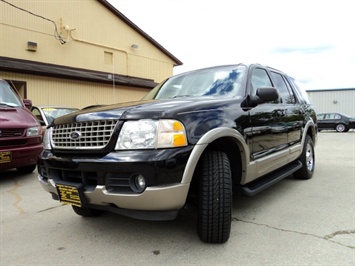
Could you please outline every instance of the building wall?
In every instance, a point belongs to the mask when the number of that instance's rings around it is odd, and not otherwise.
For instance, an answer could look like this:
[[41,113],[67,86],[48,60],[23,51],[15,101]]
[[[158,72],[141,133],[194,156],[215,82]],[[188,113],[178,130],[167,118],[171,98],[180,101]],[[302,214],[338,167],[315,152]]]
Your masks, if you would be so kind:
[[317,113],[332,112],[336,112],[346,114],[355,117],[355,107],[354,103],[355,99],[355,88],[353,89],[349,89],[327,90],[316,90],[312,91],[312,90],[307,91],[307,92],[313,103],[316,109]]
[[[173,74],[173,68],[176,62],[160,50],[138,32],[132,28],[97,0],[6,0],[9,2],[32,13],[24,12],[0,1],[1,14],[0,19],[0,56],[64,66],[110,73],[152,80],[158,83]],[[108,84],[85,82],[5,72],[0,71],[0,78],[22,81],[27,83],[26,92],[20,91],[32,100],[34,104],[54,104],[74,106],[79,108],[93,104],[104,104],[136,100],[144,96],[149,89],[120,86],[112,86]],[[37,51],[29,51],[28,42],[37,43]],[[55,31],[55,25],[59,34],[65,43],[61,44]],[[131,48],[134,43],[139,48]]]
[[[55,28],[53,23],[45,19],[32,15],[1,2],[1,10],[0,23],[2,40],[7,40],[0,43],[0,55],[15,58],[100,71],[152,79],[158,83],[173,73],[173,67],[175,62],[137,32],[116,16],[96,0],[71,0],[13,1],[10,3],[51,20],[56,23],[58,32],[66,43],[62,44],[55,38]],[[37,52],[32,52],[27,50],[27,41],[37,43]],[[138,48],[131,48],[132,44],[137,44]]]
[[[80,108],[91,105],[102,104],[110,104],[124,102],[135,101],[140,99],[150,90],[143,88],[136,88],[121,86],[78,81],[38,76],[32,76],[23,74],[0,72],[2,79],[21,81],[26,80],[27,92],[27,98],[32,100],[33,105],[61,105]],[[24,98],[23,91],[21,93]]]

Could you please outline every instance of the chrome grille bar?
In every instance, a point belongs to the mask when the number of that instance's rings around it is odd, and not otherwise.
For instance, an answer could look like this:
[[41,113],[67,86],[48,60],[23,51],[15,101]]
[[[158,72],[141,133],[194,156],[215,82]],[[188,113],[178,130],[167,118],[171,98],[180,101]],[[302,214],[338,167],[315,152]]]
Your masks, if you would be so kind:
[[110,139],[115,126],[118,120],[104,120],[102,121],[92,121],[69,124],[57,125],[53,127],[52,138],[52,144],[54,148],[59,149],[73,149],[77,150],[84,149],[100,149],[106,146]]

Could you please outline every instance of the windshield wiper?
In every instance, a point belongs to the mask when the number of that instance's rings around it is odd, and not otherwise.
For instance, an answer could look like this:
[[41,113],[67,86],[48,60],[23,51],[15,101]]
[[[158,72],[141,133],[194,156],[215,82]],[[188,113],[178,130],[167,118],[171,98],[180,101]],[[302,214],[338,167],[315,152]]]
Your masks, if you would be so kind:
[[14,108],[15,106],[5,103],[0,103],[0,106],[4,106]]

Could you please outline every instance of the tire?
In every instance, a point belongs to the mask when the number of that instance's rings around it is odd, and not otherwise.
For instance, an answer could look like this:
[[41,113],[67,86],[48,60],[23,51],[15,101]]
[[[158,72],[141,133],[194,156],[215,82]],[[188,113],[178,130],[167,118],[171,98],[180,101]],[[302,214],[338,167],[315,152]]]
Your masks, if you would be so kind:
[[347,130],[346,126],[343,124],[337,124],[335,128],[337,132],[346,132]]
[[85,207],[79,207],[72,205],[72,208],[76,214],[77,214],[84,217],[93,217],[98,216],[104,212],[101,210],[94,209]]
[[36,164],[34,165],[33,165],[22,167],[17,168],[17,171],[22,174],[28,174],[33,172],[36,168]]
[[314,145],[313,141],[309,135],[307,135],[306,138],[300,160],[302,164],[302,167],[294,173],[294,176],[298,179],[308,179],[312,178],[314,172],[315,166],[315,160]]
[[197,221],[197,232],[201,240],[208,243],[224,243],[229,239],[232,219],[231,213],[232,211],[232,186],[230,162],[226,154],[222,152],[214,151],[209,151],[201,158],[201,162],[199,170],[199,203]]

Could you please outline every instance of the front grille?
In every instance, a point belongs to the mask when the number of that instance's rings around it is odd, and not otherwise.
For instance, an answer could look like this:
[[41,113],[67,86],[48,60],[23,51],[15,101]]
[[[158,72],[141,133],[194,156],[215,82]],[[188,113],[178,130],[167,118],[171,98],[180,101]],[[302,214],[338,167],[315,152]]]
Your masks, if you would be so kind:
[[25,146],[27,143],[27,139],[24,138],[18,139],[7,140],[3,139],[0,138],[0,147],[18,147]]
[[100,149],[106,146],[109,141],[115,126],[118,120],[105,120],[103,121],[94,121],[82,122],[70,124],[57,125],[53,127],[52,138],[52,143],[54,148],[59,149]]
[[0,129],[0,138],[16,137],[21,136],[24,134],[24,129]]

